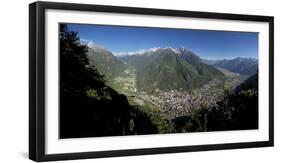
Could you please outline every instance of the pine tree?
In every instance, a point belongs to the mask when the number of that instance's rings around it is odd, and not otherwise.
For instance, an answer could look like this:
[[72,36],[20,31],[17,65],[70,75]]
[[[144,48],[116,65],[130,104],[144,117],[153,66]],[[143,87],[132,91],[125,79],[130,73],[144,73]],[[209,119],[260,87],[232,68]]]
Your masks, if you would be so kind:
[[98,88],[104,86],[104,78],[97,70],[94,66],[89,64],[89,61],[86,53],[87,53],[88,49],[87,45],[81,44],[78,35],[78,33],[73,31],[69,31],[65,24],[61,24],[60,27],[60,70],[61,76],[60,80],[61,88],[62,93],[69,95],[76,96],[80,96],[85,94],[85,89],[90,88]]

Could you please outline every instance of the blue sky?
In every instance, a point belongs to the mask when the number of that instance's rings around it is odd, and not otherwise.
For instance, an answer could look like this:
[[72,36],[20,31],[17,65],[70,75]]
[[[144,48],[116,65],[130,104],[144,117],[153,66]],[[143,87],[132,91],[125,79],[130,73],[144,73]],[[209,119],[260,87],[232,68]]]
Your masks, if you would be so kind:
[[238,57],[247,57],[258,58],[258,33],[240,32],[211,31],[205,30],[180,29],[162,28],[154,28],[115,26],[96,25],[78,24],[68,24],[67,26],[69,30],[77,31],[80,38],[91,41],[106,48],[111,51],[116,53],[125,52],[129,52],[158,47],[170,47],[177,48],[184,47],[193,52],[202,58],[209,59],[226,59]]

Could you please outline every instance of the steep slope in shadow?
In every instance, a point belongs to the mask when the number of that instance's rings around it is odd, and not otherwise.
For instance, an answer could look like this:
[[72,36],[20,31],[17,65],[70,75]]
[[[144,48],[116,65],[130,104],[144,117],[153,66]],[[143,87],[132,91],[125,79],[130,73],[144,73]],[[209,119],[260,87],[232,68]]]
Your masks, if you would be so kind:
[[104,76],[99,73],[95,66],[90,64],[87,55],[88,47],[80,43],[80,40],[77,32],[69,31],[65,24],[60,24],[60,81],[59,118],[59,138],[75,138],[99,136],[113,136],[139,134],[152,134],[157,132],[156,128],[151,123],[147,115],[140,112],[128,103],[126,96],[118,93],[110,87],[105,84]]

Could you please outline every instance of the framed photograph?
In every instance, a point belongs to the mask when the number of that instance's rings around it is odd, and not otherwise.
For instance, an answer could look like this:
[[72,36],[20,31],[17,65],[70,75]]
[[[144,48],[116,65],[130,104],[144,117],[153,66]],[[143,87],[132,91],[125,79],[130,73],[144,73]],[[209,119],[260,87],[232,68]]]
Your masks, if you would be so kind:
[[36,2],[29,5],[29,30],[30,76],[29,97],[30,101],[29,120],[29,158],[35,161],[47,161],[152,154],[214,150],[273,146],[273,94],[273,55],[274,51],[273,28],[273,17],[267,16],[228,14],[128,7],[46,2]]

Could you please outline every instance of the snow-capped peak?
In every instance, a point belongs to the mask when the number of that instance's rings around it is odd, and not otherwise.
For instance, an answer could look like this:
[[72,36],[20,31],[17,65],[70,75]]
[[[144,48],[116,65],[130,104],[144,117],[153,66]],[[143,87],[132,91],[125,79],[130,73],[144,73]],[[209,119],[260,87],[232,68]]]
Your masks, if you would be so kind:
[[97,44],[96,44],[92,42],[90,42],[89,44],[88,42],[88,47],[93,49],[94,50],[105,50],[107,49],[102,46]]
[[178,49],[170,47],[166,47],[162,49],[166,50],[164,49],[169,49],[173,51],[175,53],[180,54],[181,53],[181,49]]
[[130,55],[128,56],[135,55],[139,55],[148,54],[148,55],[152,53],[152,52],[156,52],[158,50],[165,50],[169,49],[173,51],[175,53],[179,54],[181,53],[179,49],[174,48],[170,47],[166,47],[162,48],[158,47],[153,47],[155,48],[144,49],[136,51],[126,52],[114,52],[113,54],[117,56],[123,56]]
[[117,56],[133,55],[140,55],[150,52],[154,52],[158,50],[160,48],[156,47],[155,48],[145,49],[135,51],[127,52],[114,52],[113,54]]
[[101,45],[98,44],[92,41],[87,40],[83,39],[81,39],[81,43],[87,45],[87,46],[95,51],[107,51],[107,49]]
[[257,58],[249,57],[236,57],[238,58],[233,58],[239,61],[243,61],[247,60],[254,61],[258,61],[258,59]]

